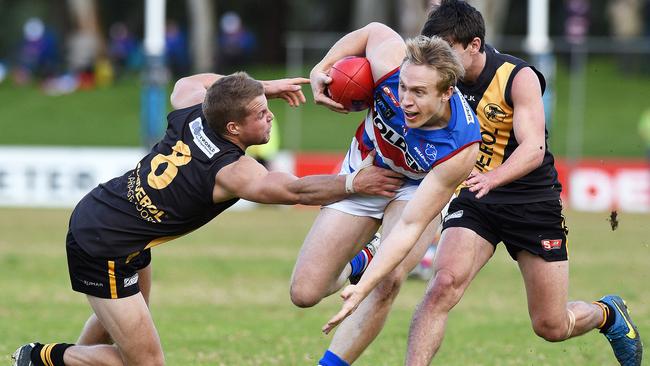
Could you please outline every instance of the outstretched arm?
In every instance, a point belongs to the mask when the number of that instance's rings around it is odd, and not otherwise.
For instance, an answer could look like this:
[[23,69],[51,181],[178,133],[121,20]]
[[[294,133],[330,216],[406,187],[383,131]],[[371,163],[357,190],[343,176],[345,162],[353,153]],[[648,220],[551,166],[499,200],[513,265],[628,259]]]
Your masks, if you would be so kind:
[[323,332],[328,333],[354,311],[365,297],[375,288],[382,278],[392,271],[409,253],[427,226],[440,212],[449,200],[455,190],[471,171],[478,153],[478,142],[461,151],[454,157],[432,169],[420,184],[413,197],[408,203],[399,220],[386,239],[382,243],[376,255],[357,285],[348,285],[340,295],[345,300],[342,308],[335,316],[331,318],[323,328]]
[[[179,79],[176,83],[170,97],[171,102],[173,109],[180,109],[195,105],[203,102],[207,90],[212,84],[223,76],[218,74],[206,73],[189,76]],[[295,107],[307,102],[301,89],[301,85],[309,83],[309,79],[303,78],[287,78],[267,81],[259,81],[263,84],[266,97],[270,99],[277,98],[284,99],[290,106]]]
[[[402,184],[402,175],[393,171],[370,165],[364,169],[359,170],[356,176],[334,175],[316,175],[299,178],[293,175],[282,172],[270,172],[255,160],[247,156],[242,156],[238,161],[221,169],[216,176],[213,198],[215,202],[223,201],[234,197],[238,197],[261,203],[292,204],[318,205],[327,204],[340,200],[355,192],[360,194],[377,195],[388,197],[393,197],[396,191]],[[346,178],[351,179],[348,184],[353,189],[346,189]]]
[[285,100],[291,107],[296,107],[302,104],[306,103],[306,99],[303,93],[302,94],[301,84],[308,84],[311,80],[301,77],[296,78],[290,78],[266,81],[261,81],[264,87],[266,97],[269,99],[280,98]]
[[312,69],[310,76],[315,102],[338,112],[347,112],[341,104],[335,102],[325,94],[325,90],[331,79],[328,74],[333,64],[344,57],[351,56],[365,56],[370,63],[373,74],[373,80],[377,80],[400,65],[405,55],[405,47],[403,39],[394,31],[386,25],[374,22],[364,27],[347,34],[334,44],[322,60]]
[[179,79],[175,84],[170,97],[171,104],[174,110],[189,107],[203,102],[207,89],[216,81],[222,77],[222,75],[209,73],[202,73],[189,76]]

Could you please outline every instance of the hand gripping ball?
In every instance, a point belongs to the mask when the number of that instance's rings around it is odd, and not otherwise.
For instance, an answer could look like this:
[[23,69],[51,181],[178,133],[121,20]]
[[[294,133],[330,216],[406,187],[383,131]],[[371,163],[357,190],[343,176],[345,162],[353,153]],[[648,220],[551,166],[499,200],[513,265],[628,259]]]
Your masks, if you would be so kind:
[[372,103],[373,95],[374,83],[370,64],[365,57],[346,57],[336,62],[332,67],[329,73],[332,80],[328,87],[328,93],[331,99],[341,104],[349,111],[359,111],[367,109]]

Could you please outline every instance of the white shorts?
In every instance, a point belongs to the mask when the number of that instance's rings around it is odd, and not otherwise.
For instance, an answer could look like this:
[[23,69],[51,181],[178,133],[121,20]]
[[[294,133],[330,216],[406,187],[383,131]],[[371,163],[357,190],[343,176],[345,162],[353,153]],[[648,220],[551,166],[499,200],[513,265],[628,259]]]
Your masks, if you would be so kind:
[[353,215],[357,216],[372,217],[378,219],[382,219],[386,208],[389,203],[394,200],[402,200],[407,201],[411,199],[418,186],[411,184],[406,184],[398,189],[395,196],[391,198],[380,196],[372,196],[357,194],[350,195],[349,197],[340,201],[322,207],[326,207]]

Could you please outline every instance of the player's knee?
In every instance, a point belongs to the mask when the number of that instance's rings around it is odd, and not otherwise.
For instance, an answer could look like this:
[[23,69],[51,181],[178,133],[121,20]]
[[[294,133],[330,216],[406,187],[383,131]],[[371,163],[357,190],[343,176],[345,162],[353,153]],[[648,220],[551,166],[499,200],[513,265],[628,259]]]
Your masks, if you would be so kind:
[[311,307],[319,303],[323,296],[311,286],[307,284],[295,283],[295,282],[290,285],[290,296],[292,303],[298,307],[303,308]]
[[427,290],[425,299],[433,306],[444,306],[450,309],[457,303],[462,294],[462,290],[457,282],[456,277],[450,270],[438,270],[435,276],[432,283]]
[[540,317],[532,320],[533,329],[536,335],[550,342],[559,342],[565,340],[567,335],[567,328],[562,322],[556,321],[552,319]]
[[455,275],[451,271],[442,269],[444,270],[437,271],[434,280],[433,285],[431,290],[435,293],[440,297],[447,297],[453,294],[458,286]]

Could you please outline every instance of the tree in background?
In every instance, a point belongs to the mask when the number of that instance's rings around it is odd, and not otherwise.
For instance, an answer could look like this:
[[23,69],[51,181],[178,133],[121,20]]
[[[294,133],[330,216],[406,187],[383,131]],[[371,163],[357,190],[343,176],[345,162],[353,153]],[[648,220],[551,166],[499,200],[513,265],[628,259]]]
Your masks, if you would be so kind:
[[[643,35],[644,22],[643,15],[644,0],[610,0],[607,6],[607,12],[609,16],[611,34],[620,41],[629,42],[633,42]],[[619,70],[623,73],[627,74],[640,71],[647,67],[647,55],[637,56],[639,55],[618,55]]]
[[[66,0],[74,26],[67,38],[67,59],[69,70],[73,73],[79,75],[80,87],[92,87],[95,83],[95,67],[98,62],[105,67],[107,56],[105,39],[101,30],[97,9],[96,0]],[[107,71],[102,70],[103,73]]]
[[186,4],[188,12],[189,36],[190,40],[189,44],[192,63],[193,72],[205,72],[214,71],[214,61],[218,51],[217,42],[216,43],[217,36],[215,22],[217,11],[217,5],[214,0],[186,0]]

